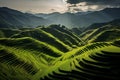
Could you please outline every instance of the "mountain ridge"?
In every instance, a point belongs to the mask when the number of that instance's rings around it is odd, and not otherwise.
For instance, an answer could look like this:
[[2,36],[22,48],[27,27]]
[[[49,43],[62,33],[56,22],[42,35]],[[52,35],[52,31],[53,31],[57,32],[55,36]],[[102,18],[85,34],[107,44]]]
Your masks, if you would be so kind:
[[70,13],[68,12],[64,13],[60,13],[54,12],[56,13],[50,13],[50,16],[48,13],[46,18],[45,16],[45,18],[50,20],[53,21],[53,24],[62,24],[71,28],[78,27],[78,28],[81,27],[86,27],[94,23],[100,23],[112,21],[112,20],[120,18],[119,13],[120,15],[120,8],[105,8],[105,9],[98,11],[88,12],[82,13],[84,14],[79,15],[79,11],[78,13]]
[[8,29],[10,25],[11,29],[13,26],[13,28],[17,28],[18,26],[18,28],[27,27],[33,27],[41,25],[45,25],[49,23],[50,21],[45,19],[41,17],[37,17],[31,14],[25,13],[15,10],[5,7],[1,7],[0,10],[0,29],[2,27],[3,28],[7,27]]

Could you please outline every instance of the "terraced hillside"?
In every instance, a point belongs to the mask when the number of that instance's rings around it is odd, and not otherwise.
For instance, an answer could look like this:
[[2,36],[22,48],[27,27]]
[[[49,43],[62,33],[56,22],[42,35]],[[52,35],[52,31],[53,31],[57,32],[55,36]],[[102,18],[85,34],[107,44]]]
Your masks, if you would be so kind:
[[56,48],[52,46],[47,44],[48,43],[41,42],[32,38],[26,37],[23,38],[10,38],[8,39],[4,38],[0,39],[0,71],[1,69],[0,76],[0,80],[9,80],[7,79],[14,80],[31,80],[32,76],[36,74],[39,70],[41,74],[42,73],[45,71],[43,70],[45,70],[51,65],[53,64],[51,62],[55,60],[55,59],[59,57],[63,54],[64,54],[64,53],[60,51]]
[[[119,63],[120,57],[120,48],[119,46],[115,46],[115,44],[120,45],[120,44],[118,44],[120,41],[117,41],[117,43],[102,43],[101,45],[97,43],[89,44],[91,45],[86,45],[86,47],[82,48],[76,52],[80,55],[75,56],[74,53],[72,53],[74,57],[65,60],[63,59],[59,59],[59,61],[54,64],[57,65],[53,67],[48,70],[48,73],[43,77],[39,79],[42,80],[59,80],[63,79],[70,80],[119,80],[120,78],[120,68],[119,70],[120,61]],[[50,70],[54,68],[54,70]]]
[[109,30],[106,30],[98,34],[92,38],[89,42],[99,42],[99,41],[103,42],[108,41],[112,41],[116,39],[119,39],[120,37],[120,29],[113,29]]
[[44,31],[40,29],[33,29],[31,30],[26,30],[18,34],[16,34],[13,36],[11,37],[16,38],[29,37],[31,37],[40,41],[45,42],[53,46],[54,46],[60,50],[64,52],[70,51],[68,50],[72,47],[69,47],[69,46],[65,44],[61,41],[49,33]]
[[[52,34],[39,28],[26,28],[16,29],[12,29],[2,28],[4,29],[0,29],[0,65],[1,68],[0,69],[1,70],[0,77],[1,75],[0,80],[4,80],[8,79],[15,80],[13,79],[22,80],[27,80],[27,79],[31,80],[33,75],[34,75],[38,72],[40,72],[41,75],[48,67],[53,65],[52,62],[65,53],[63,52],[66,52],[72,49],[72,45],[73,46],[75,45],[73,44],[70,46],[65,43],[56,36],[53,35],[55,34]],[[67,32],[66,35],[70,34],[74,35],[75,38],[77,38],[77,40],[73,39],[74,40],[79,44],[81,41],[79,38],[72,33],[71,32]],[[62,30],[58,35],[62,35],[62,31],[67,31],[66,32],[68,31],[63,29]],[[67,38],[67,36],[66,36],[63,38]],[[67,39],[71,39],[71,37]],[[61,28],[60,26],[59,29]]]
[[[120,46],[119,29],[114,28],[110,29],[108,29],[112,27],[111,26],[107,27],[105,26],[98,29],[93,30],[89,30],[89,31],[82,34],[82,39],[73,33],[68,29],[64,26],[56,25],[51,25],[47,27],[28,28],[16,29],[0,29],[0,76],[0,80],[63,80],[114,80],[119,80],[120,78],[120,68],[119,70],[120,61],[119,63],[120,57]],[[98,41],[93,41],[93,43],[84,44],[87,43],[86,39],[97,40],[98,38]],[[102,42],[98,42],[101,37],[104,37],[104,35],[106,39],[102,39],[104,40]],[[92,38],[96,36],[93,35],[97,35],[99,34],[100,35],[95,37],[97,38]],[[105,30],[102,33],[101,30]]]
[[83,43],[80,38],[71,32],[66,28],[63,28],[58,25],[51,25],[51,26],[44,28],[27,29],[22,31],[19,33],[12,36],[14,38],[29,37],[31,37],[40,41],[45,42],[53,46],[54,46],[60,50],[64,52],[66,52],[70,50],[75,47],[82,45]]
[[5,29],[0,29],[0,38],[6,38],[10,37],[15,34],[19,33],[21,30],[17,29],[11,29],[3,28]]
[[[60,28],[60,26],[58,25],[52,25],[46,28],[40,28],[43,30],[50,33],[51,34],[57,38],[62,41],[66,44],[73,47],[78,46],[80,46],[82,42],[79,37],[75,35],[68,30],[67,31],[67,27],[66,29],[64,28]],[[81,42],[81,43],[80,44],[80,42]]]
[[80,34],[80,36],[84,42],[85,41],[86,43],[93,42],[99,42],[108,41],[112,41],[116,39],[119,39],[120,37],[119,37],[120,23],[120,19],[117,19],[109,22],[103,23],[96,23],[86,28],[82,34]]

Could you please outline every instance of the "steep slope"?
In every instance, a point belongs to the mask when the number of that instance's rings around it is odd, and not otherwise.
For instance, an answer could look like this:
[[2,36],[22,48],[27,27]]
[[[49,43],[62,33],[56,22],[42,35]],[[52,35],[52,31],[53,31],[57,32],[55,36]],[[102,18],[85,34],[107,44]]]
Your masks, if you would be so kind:
[[81,34],[84,28],[74,28],[70,29],[72,32],[78,35]]
[[[14,80],[12,79],[19,80],[37,80],[36,77],[37,74],[35,73],[43,74],[48,68],[49,67],[54,65],[53,62],[54,61],[64,54],[63,52],[59,50],[61,48],[65,50],[65,49],[70,48],[70,47],[65,44],[61,41],[49,33],[42,30],[38,28],[34,29],[29,28],[25,28],[23,29],[0,29],[1,33],[1,34],[4,38],[1,38],[0,39],[0,71],[1,69],[0,78],[2,80],[7,80],[9,79]],[[75,38],[79,40],[79,38],[75,35],[71,33],[68,31],[60,29],[60,30],[65,31],[66,31],[65,34],[70,34],[74,35]],[[44,40],[46,41],[41,41],[41,39]],[[58,49],[57,47],[61,47]],[[62,34],[62,31],[61,33],[58,34]],[[51,45],[47,44],[50,43]],[[70,36],[69,36],[70,38],[72,37]],[[53,43],[50,42],[54,41],[53,42]],[[54,45],[58,46],[56,47]],[[24,37],[27,36],[29,37]],[[7,38],[4,37],[9,37]],[[37,77],[39,77],[38,75]],[[59,45],[60,43],[60,46]]]
[[[97,44],[93,43],[93,44],[88,45],[76,53],[80,54],[76,56],[73,54],[74,57],[70,58],[71,59],[62,60],[60,59],[58,64],[56,61],[56,65],[48,69],[48,72],[44,73],[43,77],[39,79],[41,80],[47,80],[45,79],[54,80],[54,79],[57,80],[65,79],[70,80],[119,80],[120,78],[120,68],[119,70],[120,61],[119,63],[120,57],[120,48],[119,46],[115,46],[115,43],[109,43]],[[119,42],[120,41],[116,42],[119,43]],[[82,55],[81,53],[82,51]],[[72,55],[71,53],[70,55]]]
[[26,37],[22,38],[0,38],[0,71],[1,69],[0,75],[0,79],[3,80],[10,80],[8,79],[15,80],[34,80],[32,79],[35,74],[39,72],[41,74],[50,66],[52,66],[52,62],[63,54],[64,53],[60,51],[56,48],[46,43],[42,42],[39,41],[32,38]]
[[15,79],[20,80],[27,80],[27,79],[31,80],[32,76],[34,75],[40,70],[47,68],[47,66],[46,66],[42,63],[41,62],[39,58],[40,57],[38,57],[34,54],[33,53],[33,52],[28,50],[27,52],[27,50],[11,47],[1,46],[0,44],[0,71],[1,69],[0,75],[0,79],[3,80],[17,80]]
[[24,38],[1,38],[0,40],[0,44],[6,46],[20,48],[27,50],[31,50],[32,52],[32,50],[36,51],[36,53],[37,55],[38,53],[37,52],[42,52],[43,53],[50,56],[54,57],[58,57],[62,55],[63,53],[54,47],[50,45],[46,44],[48,43],[41,42],[32,38],[26,37],[22,37]]
[[74,38],[79,41],[81,41],[79,37],[70,31],[68,27],[67,29],[63,24],[60,28],[60,25],[53,25],[49,26],[49,28],[56,29],[67,34],[72,36]]
[[96,29],[92,30],[88,30],[80,34],[80,39],[81,37],[84,41],[87,40],[88,36],[90,36]]
[[92,38],[89,42],[99,42],[112,41],[120,38],[120,30],[118,29],[115,29],[111,30],[107,30],[103,31]]
[[[120,24],[120,19],[116,19],[114,20],[109,22],[103,23],[95,23],[87,27],[85,30],[96,29],[106,25],[114,26],[119,26]],[[118,28],[119,28],[120,27],[118,27]]]
[[[59,25],[52,25],[46,28],[40,28],[43,30],[51,34],[66,44],[72,47],[79,46],[81,43],[82,45],[82,42],[79,37],[78,37],[69,31],[68,29],[60,27]],[[72,35],[71,36],[71,34],[72,34]]]
[[11,36],[20,32],[22,31],[19,29],[0,29],[0,33],[1,37],[7,37],[5,38],[11,37]]
[[23,13],[19,11],[7,8],[8,7],[1,7],[0,10],[0,28],[14,28],[29,27],[34,27],[40,25],[45,25],[49,23],[50,21],[44,19],[40,17],[37,17],[31,14]]
[[16,34],[13,36],[11,37],[16,38],[29,37],[31,37],[40,41],[45,42],[51,45],[64,52],[66,52],[70,50],[70,47],[69,46],[65,44],[61,41],[52,35],[47,32],[44,31],[38,28],[39,29],[35,28],[37,29],[33,29],[29,30],[29,29],[22,32],[18,34]]
[[[46,37],[50,37],[47,39],[52,40],[56,39],[59,40],[57,43],[61,40],[52,35],[52,32],[49,32],[41,30],[42,29],[48,30],[53,30],[57,32],[63,32],[68,35],[68,34],[72,34],[77,41],[78,37],[70,32],[64,27],[63,28],[59,27],[50,27],[48,28],[25,29],[18,33],[11,37],[15,37],[13,38],[0,38],[0,71],[1,69],[0,75],[0,79],[3,80],[10,80],[8,79],[15,80],[59,80],[63,79],[70,80],[85,80],[89,79],[94,80],[119,80],[120,78],[120,74],[119,76],[120,70],[119,68],[120,62],[119,63],[120,57],[120,40],[119,40],[112,42],[100,42],[92,43],[73,49],[70,51],[65,53],[65,54],[52,44],[50,45],[45,41],[41,41],[41,39],[46,39]],[[24,36],[28,36],[29,37],[24,37]],[[38,38],[41,37],[42,35],[42,38]],[[29,38],[32,37],[34,38]]]
[[[93,27],[92,25],[85,29],[87,30],[84,30],[84,33],[80,34],[80,37],[87,42],[95,41],[93,40],[95,39],[99,36],[101,36],[101,39],[103,38],[103,40],[101,40],[100,39],[100,37],[98,41],[102,41],[105,40],[105,41],[109,41],[114,39],[114,40],[118,37],[119,39],[119,33],[118,35],[120,28],[120,19],[116,19],[118,20],[114,20],[110,22],[104,23],[100,23],[96,25],[93,24]],[[106,32],[107,33],[109,32],[109,36],[108,34],[106,36]],[[108,32],[105,31],[108,30]],[[112,37],[113,36],[114,34],[114,37]],[[114,31],[111,31],[112,30]],[[119,31],[116,31],[117,30]],[[115,34],[114,33],[115,31]],[[111,35],[111,38],[110,37]]]

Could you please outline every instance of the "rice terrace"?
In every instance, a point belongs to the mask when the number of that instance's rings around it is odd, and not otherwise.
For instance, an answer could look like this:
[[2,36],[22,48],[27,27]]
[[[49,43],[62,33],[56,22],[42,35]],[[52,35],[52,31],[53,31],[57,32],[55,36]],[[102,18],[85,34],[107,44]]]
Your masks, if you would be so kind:
[[120,4],[120,0],[20,0],[0,0],[0,80],[120,80]]

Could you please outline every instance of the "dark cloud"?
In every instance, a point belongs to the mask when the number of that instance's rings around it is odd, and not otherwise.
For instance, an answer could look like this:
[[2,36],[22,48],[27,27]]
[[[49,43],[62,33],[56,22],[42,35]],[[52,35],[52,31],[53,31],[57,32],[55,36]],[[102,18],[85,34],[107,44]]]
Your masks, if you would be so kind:
[[91,11],[98,10],[108,7],[120,7],[120,0],[68,0],[66,1],[68,5],[69,4],[68,6],[69,10],[73,11],[71,12],[78,11]]
[[76,4],[80,2],[80,0],[67,0],[67,3],[74,4]]
[[90,5],[96,4],[99,5],[109,5],[116,6],[120,6],[120,0],[67,0],[67,3],[74,4],[76,4],[82,2],[86,2]]

